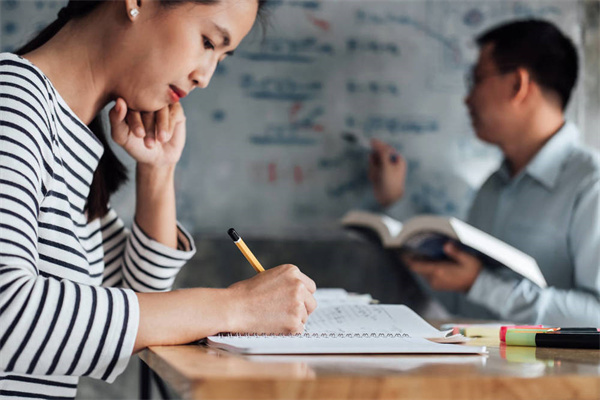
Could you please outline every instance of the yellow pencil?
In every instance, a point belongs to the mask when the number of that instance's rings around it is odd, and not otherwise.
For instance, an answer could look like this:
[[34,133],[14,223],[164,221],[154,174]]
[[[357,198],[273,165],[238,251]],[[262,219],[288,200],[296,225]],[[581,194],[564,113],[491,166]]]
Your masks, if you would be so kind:
[[264,272],[265,270],[257,259],[247,246],[242,239],[237,233],[233,227],[228,230],[229,237],[230,236],[236,245],[257,273]]

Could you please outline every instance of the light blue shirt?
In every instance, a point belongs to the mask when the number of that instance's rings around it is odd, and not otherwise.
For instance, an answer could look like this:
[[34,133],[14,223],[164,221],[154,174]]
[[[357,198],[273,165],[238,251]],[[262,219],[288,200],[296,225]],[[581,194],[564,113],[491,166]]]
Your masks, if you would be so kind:
[[472,225],[519,249],[533,257],[537,262],[548,284],[547,288],[543,289],[507,269],[493,270],[483,269],[467,295],[454,300],[452,312],[471,317],[488,317],[521,323],[536,323],[559,326],[600,326],[600,154],[578,144],[578,130],[572,123],[566,123],[543,147],[521,173],[511,179],[506,162],[488,178],[476,195],[467,220]]

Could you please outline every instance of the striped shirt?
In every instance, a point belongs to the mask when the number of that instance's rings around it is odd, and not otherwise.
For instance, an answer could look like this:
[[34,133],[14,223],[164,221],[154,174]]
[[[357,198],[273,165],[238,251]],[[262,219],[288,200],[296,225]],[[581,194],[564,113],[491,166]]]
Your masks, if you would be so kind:
[[112,209],[103,217],[89,222],[84,210],[94,172],[103,153],[103,146],[91,131],[78,119],[42,72],[27,60],[13,54],[0,53],[0,397],[21,398],[75,398],[79,376],[87,376],[111,382],[124,370],[132,353],[139,323],[139,306],[134,292],[165,291],[170,289],[180,268],[195,252],[193,240],[179,225],[178,249],[172,249],[151,239],[134,223],[130,232]]

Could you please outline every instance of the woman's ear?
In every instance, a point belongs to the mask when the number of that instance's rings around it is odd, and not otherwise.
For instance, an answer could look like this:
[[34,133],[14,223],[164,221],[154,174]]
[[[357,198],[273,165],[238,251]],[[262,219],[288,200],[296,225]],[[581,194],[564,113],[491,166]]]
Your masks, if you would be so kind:
[[125,6],[128,19],[132,22],[136,20],[140,12],[141,7],[142,5],[142,1],[140,0],[125,0]]
[[517,68],[514,74],[514,81],[512,102],[517,103],[522,103],[526,99],[529,94],[531,90],[531,86],[532,82],[531,80],[531,76],[528,70],[524,68]]

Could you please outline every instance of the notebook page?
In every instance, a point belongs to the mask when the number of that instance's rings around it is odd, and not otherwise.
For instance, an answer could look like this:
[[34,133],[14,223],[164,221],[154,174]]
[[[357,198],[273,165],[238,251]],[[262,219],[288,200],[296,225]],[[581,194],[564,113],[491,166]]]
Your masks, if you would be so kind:
[[370,304],[373,300],[371,295],[367,294],[362,294],[348,293],[345,289],[339,288],[318,288],[314,294],[314,297],[320,307],[349,304]]
[[212,336],[207,338],[207,342],[210,346],[245,354],[387,354],[392,353],[401,354],[422,353],[433,354],[437,353],[458,354],[479,354],[487,352],[485,347],[467,346],[447,344],[437,344],[421,338],[396,337],[349,337],[327,336],[323,337],[299,335],[295,336],[234,336]]
[[430,325],[409,308],[402,305],[358,305],[354,304],[326,307],[318,307],[309,317],[305,326],[305,333],[339,333],[343,334],[354,333],[384,334],[388,333],[401,334],[406,334],[412,337],[445,337],[447,332],[441,332]]
[[345,289],[341,288],[318,288],[314,294],[315,299],[320,300],[343,300],[347,298],[349,294]]

